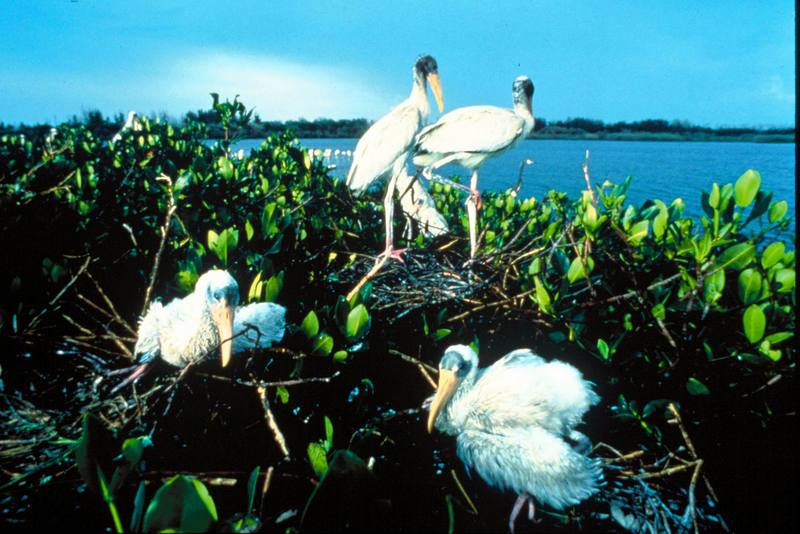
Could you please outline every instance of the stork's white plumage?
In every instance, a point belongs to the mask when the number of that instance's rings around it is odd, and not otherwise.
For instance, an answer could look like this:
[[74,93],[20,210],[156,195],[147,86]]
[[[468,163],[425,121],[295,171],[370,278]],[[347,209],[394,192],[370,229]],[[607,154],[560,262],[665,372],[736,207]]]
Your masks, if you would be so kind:
[[137,113],[134,111],[129,111],[125,122],[119,131],[112,137],[111,141],[116,142],[122,139],[122,133],[127,130],[132,130],[136,131],[141,130],[141,125],[139,121]]
[[588,458],[589,439],[575,429],[588,409],[600,400],[575,367],[557,360],[548,362],[527,349],[513,351],[489,367],[479,370],[477,354],[469,347],[462,345],[448,347],[440,361],[438,389],[430,407],[428,431],[434,428],[457,437],[457,454],[469,470],[474,470],[490,485],[502,490],[513,490],[519,495],[508,523],[512,533],[515,518],[525,501],[532,497],[557,509],[577,504],[597,491],[602,478],[599,460]]
[[422,185],[418,179],[408,174],[403,167],[397,181],[397,189],[403,213],[407,220],[405,237],[409,240],[412,236],[412,223],[415,222],[423,236],[427,238],[442,235],[450,231],[447,221],[436,209],[434,200]]
[[357,194],[362,193],[375,181],[388,175],[389,181],[384,199],[384,205],[386,232],[386,246],[383,253],[384,259],[391,256],[399,258],[400,251],[393,250],[393,235],[392,222],[393,208],[392,197],[398,177],[405,168],[409,152],[414,142],[415,136],[422,126],[426,124],[430,109],[427,96],[427,87],[429,83],[437,101],[439,111],[444,110],[437,63],[433,57],[426,55],[418,58],[412,70],[413,76],[412,90],[410,96],[387,114],[374,123],[360,139],[355,149],[351,166],[346,179],[347,185]]
[[227,365],[232,354],[255,348],[265,348],[282,339],[285,326],[285,307],[270,303],[259,303],[237,308],[239,297],[239,286],[230,274],[222,270],[212,270],[203,274],[198,280],[192,293],[183,298],[174,299],[166,305],[156,302],[151,303],[139,326],[134,352],[138,362],[132,374],[113,389],[114,393],[145,374],[155,359],[159,358],[172,366],[183,367],[203,359],[212,351],[219,349],[223,367]]
[[467,201],[470,229],[470,243],[471,259],[476,255],[476,242],[477,212],[479,208],[480,197],[477,188],[478,170],[484,161],[509,149],[525,138],[533,130],[535,122],[532,110],[533,83],[527,76],[519,76],[512,85],[513,109],[509,109],[492,106],[475,106],[459,108],[444,115],[435,123],[421,130],[416,138],[413,160],[414,164],[434,170],[448,163],[457,163],[472,170],[470,186],[473,194]]

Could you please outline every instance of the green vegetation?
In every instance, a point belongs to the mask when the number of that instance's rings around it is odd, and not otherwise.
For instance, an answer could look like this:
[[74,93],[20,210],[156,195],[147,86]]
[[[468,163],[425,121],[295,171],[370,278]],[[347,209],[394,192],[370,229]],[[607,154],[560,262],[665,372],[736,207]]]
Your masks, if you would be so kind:
[[[503,529],[505,516],[466,513],[453,478],[433,475],[433,443],[415,409],[431,391],[417,370],[436,363],[446,345],[472,342],[486,364],[507,350],[527,346],[573,362],[597,383],[604,400],[592,417],[602,422],[590,436],[626,452],[635,447],[662,456],[685,445],[667,409],[677,408],[690,427],[697,453],[727,512],[736,516],[737,488],[730,483],[729,464],[749,462],[775,477],[782,476],[783,458],[727,446],[739,440],[781,436],[791,417],[796,350],[794,340],[796,296],[794,242],[772,241],[770,231],[791,225],[787,203],[762,190],[759,172],[751,170],[702,194],[703,217],[685,217],[683,201],[654,199],[635,207],[625,197],[631,181],[601,184],[575,200],[553,190],[544,199],[518,198],[510,191],[484,194],[480,261],[471,276],[460,267],[467,253],[467,218],[460,189],[433,183],[432,194],[459,241],[429,244],[416,237],[406,265],[388,269],[349,301],[343,296],[370,265],[384,238],[380,202],[356,198],[288,133],[271,136],[241,160],[229,149],[238,136],[247,135],[252,117],[243,104],[214,98],[212,112],[220,116],[219,142],[206,143],[211,131],[205,122],[186,121],[180,128],[156,117],[112,143],[84,125],[63,124],[51,140],[7,134],[0,135],[0,330],[21,362],[31,350],[51,359],[35,372],[47,374],[66,365],[60,350],[75,346],[99,366],[65,382],[63,403],[37,424],[32,423],[35,404],[34,372],[3,374],[9,406],[0,429],[26,444],[2,449],[5,473],[20,473],[4,483],[35,492],[63,474],[62,459],[76,458],[80,476],[108,512],[87,512],[95,528],[107,527],[151,530],[227,528],[242,532],[261,521],[271,529],[300,527],[299,518],[276,521],[286,508],[304,509],[303,524],[319,524],[326,496],[355,473],[364,483],[362,494],[381,501],[374,488],[388,492],[393,512],[382,519],[405,527]],[[251,405],[256,384],[265,410],[272,409],[297,460],[282,463],[267,439],[246,458],[208,457],[155,485],[141,469],[141,459],[180,458],[194,450],[188,438],[175,457],[167,452],[188,426],[153,431],[170,422],[159,400],[172,388],[159,384],[122,408],[94,383],[106,369],[130,364],[131,333],[153,275],[154,293],[167,300],[191,290],[199,274],[212,267],[227,268],[239,282],[244,300],[286,304],[292,328],[279,351],[259,357],[269,365],[240,364],[226,383],[221,404]],[[209,489],[194,475],[232,465],[245,470],[248,509],[214,504],[222,488]],[[254,512],[255,489],[266,465],[285,477],[277,499],[284,507]],[[572,530],[590,519],[555,514],[543,520]],[[676,475],[659,479],[665,487],[681,488],[684,507],[689,480]],[[226,417],[193,409],[211,429]],[[245,430],[213,437],[229,449]],[[437,456],[455,470],[452,443]],[[292,385],[324,374],[332,379],[309,381],[297,395]],[[472,492],[493,491],[474,482]],[[376,470],[360,459],[377,458]],[[78,415],[83,408],[103,418]],[[778,488],[761,488],[768,499]],[[445,280],[460,284],[443,291]],[[193,407],[204,395],[192,393]],[[211,378],[189,375],[200,384]]]

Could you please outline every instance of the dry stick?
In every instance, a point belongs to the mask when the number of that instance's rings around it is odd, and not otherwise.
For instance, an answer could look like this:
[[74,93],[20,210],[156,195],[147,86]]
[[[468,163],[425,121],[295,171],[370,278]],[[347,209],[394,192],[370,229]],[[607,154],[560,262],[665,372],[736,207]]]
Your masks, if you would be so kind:
[[52,307],[77,280],[83,272],[85,272],[92,258],[88,255],[83,264],[72,278],[61,290],[48,304],[48,305],[33,318],[29,324],[28,329],[36,325],[41,317]]
[[270,488],[271,483],[274,471],[274,467],[270,466],[267,470],[264,480],[262,484],[261,493],[261,498],[259,504],[259,510],[258,515],[261,516],[263,515],[263,508],[266,495]]
[[95,278],[92,276],[91,272],[87,271],[86,274],[89,279],[94,283],[96,289],[105,302],[117,323],[124,327],[135,336],[137,336],[137,332],[131,327],[129,323],[122,318],[117,311],[112,302]]
[[290,454],[283,434],[278,426],[275,418],[270,408],[270,404],[267,395],[267,389],[264,387],[256,387],[264,412],[264,417],[268,427],[271,431],[275,441],[285,458],[289,458]]
[[145,293],[145,297],[142,310],[140,314],[142,317],[145,314],[156,279],[157,274],[160,261],[165,245],[169,230],[170,222],[173,215],[176,210],[172,188],[172,181],[169,177],[162,173],[156,180],[166,182],[168,187],[168,205],[164,223],[161,228],[161,240],[157,252],[155,256],[153,268],[151,272],[150,281]]
[[435,389],[437,388],[437,384],[431,377],[428,372],[429,369],[432,372],[438,372],[433,367],[409,355],[393,349],[387,350],[391,354],[398,356],[404,360],[413,364],[419,369],[421,373],[430,385]]
[[[689,436],[686,430],[681,417],[674,403],[669,403],[667,407],[673,415],[691,455],[696,460],[700,460],[697,455],[694,445]],[[719,500],[708,478],[704,472],[703,477],[704,483],[710,494],[716,503],[719,504]],[[730,529],[721,517],[719,517],[721,525],[723,526],[724,530],[729,531]]]
[[461,493],[469,505],[473,514],[478,516],[478,511],[475,505],[465,490],[456,474],[455,470],[451,469],[451,474],[455,482]]

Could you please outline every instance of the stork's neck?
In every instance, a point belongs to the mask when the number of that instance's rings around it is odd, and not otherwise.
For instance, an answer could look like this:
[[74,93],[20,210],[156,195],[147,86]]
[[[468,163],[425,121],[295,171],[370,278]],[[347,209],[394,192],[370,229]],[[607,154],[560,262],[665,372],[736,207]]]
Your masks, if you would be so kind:
[[533,116],[532,109],[532,102],[528,101],[529,102],[521,102],[515,103],[514,107],[514,111],[525,123],[525,136],[534,128],[535,124],[535,120]]
[[455,392],[445,408],[437,418],[436,424],[436,428],[445,433],[452,435],[456,435],[463,430],[472,407],[468,394],[472,389],[477,377],[476,369],[473,368],[470,373],[466,376],[458,386]]
[[418,109],[423,118],[426,123],[430,112],[430,107],[427,92],[427,84],[424,78],[415,71],[414,73],[411,93],[408,100],[414,107]]

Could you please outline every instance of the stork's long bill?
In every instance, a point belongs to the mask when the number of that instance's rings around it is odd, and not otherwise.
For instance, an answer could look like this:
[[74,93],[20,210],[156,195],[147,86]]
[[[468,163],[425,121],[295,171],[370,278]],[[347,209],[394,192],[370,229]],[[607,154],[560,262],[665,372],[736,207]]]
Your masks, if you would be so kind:
[[454,371],[440,368],[439,373],[439,379],[435,396],[430,408],[430,412],[427,424],[427,429],[430,434],[433,430],[434,424],[438,415],[447,404],[454,394],[458,386],[459,382]]
[[427,75],[427,80],[434,94],[437,104],[438,110],[441,114],[444,108],[444,105],[442,92],[439,75],[435,72]]
[[212,318],[218,330],[220,341],[221,363],[224,368],[230,361],[232,350],[232,338],[234,319],[234,308],[223,298],[220,302],[211,306]]

